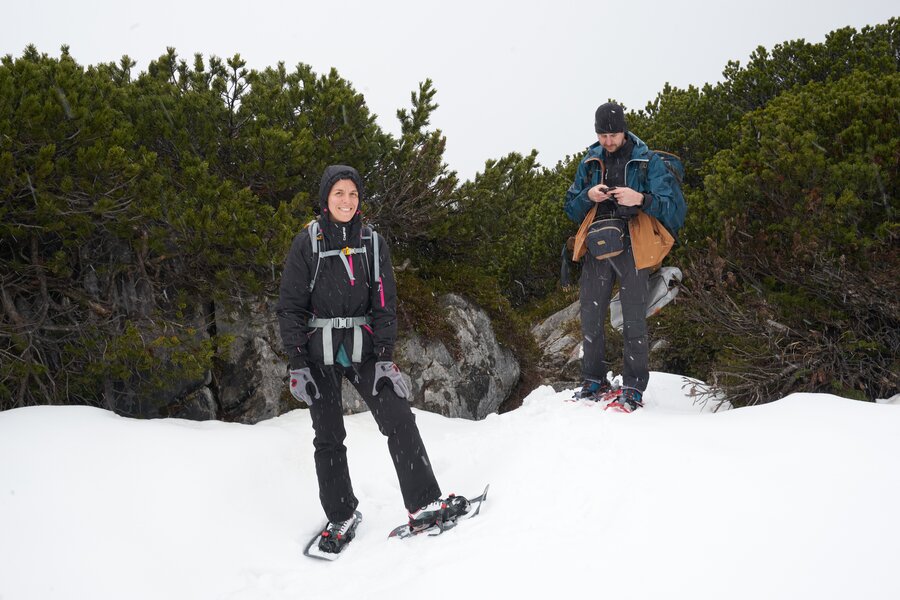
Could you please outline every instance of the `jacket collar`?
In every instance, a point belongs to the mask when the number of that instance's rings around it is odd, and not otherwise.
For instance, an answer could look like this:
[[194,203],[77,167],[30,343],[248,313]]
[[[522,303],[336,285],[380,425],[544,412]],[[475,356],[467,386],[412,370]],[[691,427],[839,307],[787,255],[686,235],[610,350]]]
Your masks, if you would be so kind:
[[[631,139],[634,144],[632,151],[631,158],[646,158],[649,153],[649,149],[648,145],[630,131],[625,134]],[[589,146],[587,155],[584,160],[592,158],[599,158],[605,160],[607,154],[605,150],[598,141]]]
[[340,223],[332,221],[326,214],[319,217],[319,224],[328,248],[358,247],[361,239],[361,230],[362,226],[360,213],[358,212],[348,223]]

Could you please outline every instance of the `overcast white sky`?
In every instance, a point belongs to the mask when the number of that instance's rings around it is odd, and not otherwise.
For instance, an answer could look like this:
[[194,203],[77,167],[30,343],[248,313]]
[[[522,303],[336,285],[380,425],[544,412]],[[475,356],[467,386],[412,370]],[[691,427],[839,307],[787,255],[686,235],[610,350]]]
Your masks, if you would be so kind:
[[541,163],[550,166],[594,141],[593,112],[597,105],[613,97],[632,109],[643,108],[668,82],[679,87],[717,82],[728,59],[745,63],[753,49],[799,38],[821,43],[828,32],[843,26],[861,27],[885,22],[900,13],[895,2],[884,0],[761,0],[733,2],[706,0],[583,1],[565,0],[503,2],[463,0],[383,0],[286,1],[266,0],[199,2],[163,0],[40,0],[5,3],[0,20],[0,55],[19,56],[29,42],[50,56],[58,56],[61,44],[69,44],[73,57],[83,65],[117,61],[124,53],[136,60],[139,72],[171,46],[189,63],[195,53],[226,58],[239,52],[251,68],[263,68],[283,61],[291,71],[298,62],[310,64],[320,75],[333,66],[361,92],[383,128],[397,134],[396,109],[409,106],[409,94],[427,77],[435,82],[439,107],[431,123],[448,136],[446,162],[465,179],[482,169],[486,159],[538,149]]

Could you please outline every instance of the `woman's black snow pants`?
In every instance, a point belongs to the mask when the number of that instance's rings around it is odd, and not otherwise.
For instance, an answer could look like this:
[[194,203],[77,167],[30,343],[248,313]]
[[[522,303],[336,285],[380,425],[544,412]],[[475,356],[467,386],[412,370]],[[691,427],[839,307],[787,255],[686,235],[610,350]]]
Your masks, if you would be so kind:
[[343,419],[341,385],[343,377],[347,377],[367,404],[381,431],[387,437],[388,447],[398,478],[405,507],[411,512],[439,498],[441,494],[412,412],[406,399],[398,397],[388,380],[382,380],[377,396],[372,394],[375,362],[374,357],[350,368],[338,365],[328,366],[312,365],[311,373],[321,395],[310,408],[314,431],[315,461],[321,503],[329,521],[334,522],[345,520],[352,515],[358,504],[352,489],[344,440],[346,436]]

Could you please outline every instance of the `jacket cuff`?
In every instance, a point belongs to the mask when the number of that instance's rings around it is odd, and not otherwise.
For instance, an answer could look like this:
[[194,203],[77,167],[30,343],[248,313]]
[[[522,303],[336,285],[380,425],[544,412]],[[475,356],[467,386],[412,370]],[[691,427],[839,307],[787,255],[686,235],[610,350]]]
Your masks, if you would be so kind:
[[641,205],[641,209],[646,212],[651,206],[653,202],[653,198],[652,194],[648,193],[644,193],[643,196],[644,197]]
[[305,357],[298,355],[291,357],[289,361],[290,366],[291,370],[302,369],[307,367],[308,365]]
[[379,348],[377,355],[377,360],[380,362],[393,362],[392,356],[393,350],[386,347]]

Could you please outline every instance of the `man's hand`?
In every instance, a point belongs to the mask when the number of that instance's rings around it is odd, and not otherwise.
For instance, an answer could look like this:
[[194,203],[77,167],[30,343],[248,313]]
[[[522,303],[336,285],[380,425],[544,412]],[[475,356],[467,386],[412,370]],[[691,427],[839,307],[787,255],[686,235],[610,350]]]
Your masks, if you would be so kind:
[[644,197],[642,193],[627,187],[617,187],[609,190],[609,195],[613,198],[615,202],[621,206],[638,206],[642,204]]
[[588,197],[591,201],[599,203],[608,200],[613,196],[609,193],[617,188],[611,190],[604,184],[599,184],[588,189]]

